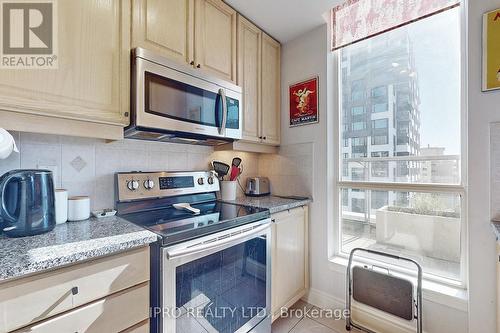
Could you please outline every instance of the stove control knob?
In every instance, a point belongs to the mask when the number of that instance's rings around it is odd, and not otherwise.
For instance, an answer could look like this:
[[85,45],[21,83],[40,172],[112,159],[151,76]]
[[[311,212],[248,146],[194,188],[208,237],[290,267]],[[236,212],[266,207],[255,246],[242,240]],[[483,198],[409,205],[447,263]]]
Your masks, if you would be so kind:
[[204,178],[200,177],[199,179],[198,177],[197,183],[200,185],[204,185]]
[[138,189],[139,187],[139,182],[136,180],[131,180],[127,182],[127,187],[130,191],[134,191]]
[[144,184],[144,188],[150,190],[154,188],[155,184],[153,180],[149,179],[147,179],[146,181],[145,179],[143,186]]
[[213,185],[214,181],[214,179],[211,175],[209,178],[208,176],[208,184]]

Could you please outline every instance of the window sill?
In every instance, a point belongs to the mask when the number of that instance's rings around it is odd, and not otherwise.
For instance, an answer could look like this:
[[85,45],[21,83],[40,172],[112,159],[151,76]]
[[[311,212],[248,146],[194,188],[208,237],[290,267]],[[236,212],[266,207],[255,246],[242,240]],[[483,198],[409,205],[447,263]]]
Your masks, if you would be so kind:
[[[453,286],[423,279],[423,299],[427,301],[453,308],[464,312],[468,312],[468,291],[460,287]],[[330,258],[330,269],[337,272],[345,274],[348,263],[348,259],[340,256],[337,256]]]

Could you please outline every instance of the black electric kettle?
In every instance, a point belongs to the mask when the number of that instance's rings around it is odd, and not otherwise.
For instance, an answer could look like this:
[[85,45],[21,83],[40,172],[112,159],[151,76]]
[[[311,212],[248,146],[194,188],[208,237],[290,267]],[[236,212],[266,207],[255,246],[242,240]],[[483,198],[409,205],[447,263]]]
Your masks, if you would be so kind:
[[19,237],[35,235],[50,231],[55,227],[55,199],[52,172],[47,170],[13,170],[0,177],[0,223],[1,229],[8,237]]

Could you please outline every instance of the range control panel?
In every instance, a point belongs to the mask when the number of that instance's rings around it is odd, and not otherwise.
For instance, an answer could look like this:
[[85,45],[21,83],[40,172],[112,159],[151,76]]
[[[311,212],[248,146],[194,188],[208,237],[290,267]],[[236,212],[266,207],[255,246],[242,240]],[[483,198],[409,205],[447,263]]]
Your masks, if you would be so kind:
[[174,196],[190,194],[213,192],[219,191],[219,181],[216,176],[212,171],[200,171],[198,172],[141,172],[119,173],[115,175],[116,188],[117,188],[119,201],[125,201]]

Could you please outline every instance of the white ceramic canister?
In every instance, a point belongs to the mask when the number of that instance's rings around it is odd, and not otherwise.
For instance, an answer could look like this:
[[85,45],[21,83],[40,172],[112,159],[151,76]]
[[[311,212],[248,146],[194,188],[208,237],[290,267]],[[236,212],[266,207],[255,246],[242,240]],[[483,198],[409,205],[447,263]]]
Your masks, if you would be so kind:
[[56,224],[60,224],[65,223],[68,219],[68,191],[64,189],[56,189],[55,192],[55,212]]
[[79,221],[88,219],[90,216],[90,198],[86,196],[75,196],[68,199],[68,221]]
[[220,181],[221,200],[236,200],[237,186],[237,181]]

